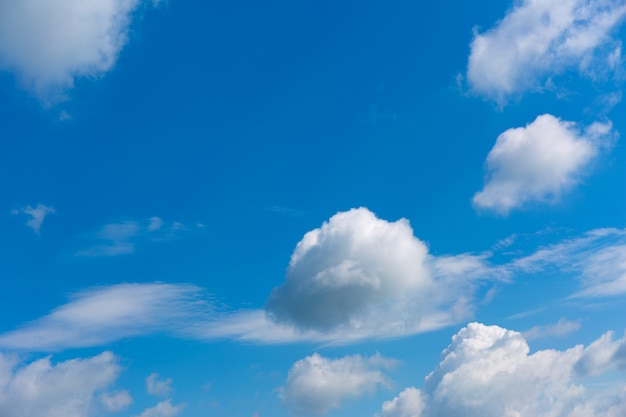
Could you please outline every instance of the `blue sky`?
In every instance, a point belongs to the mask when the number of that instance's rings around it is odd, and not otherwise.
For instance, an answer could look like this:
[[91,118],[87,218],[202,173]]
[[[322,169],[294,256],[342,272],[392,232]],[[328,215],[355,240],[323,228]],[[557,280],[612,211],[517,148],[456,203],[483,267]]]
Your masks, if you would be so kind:
[[2,184],[0,274],[0,416],[85,417],[315,416],[430,417],[622,416],[626,414],[626,317],[626,163],[623,87],[626,74],[622,54],[626,2],[619,0],[536,0],[427,3],[401,0],[387,2],[107,0],[26,0],[0,2],[0,180]]

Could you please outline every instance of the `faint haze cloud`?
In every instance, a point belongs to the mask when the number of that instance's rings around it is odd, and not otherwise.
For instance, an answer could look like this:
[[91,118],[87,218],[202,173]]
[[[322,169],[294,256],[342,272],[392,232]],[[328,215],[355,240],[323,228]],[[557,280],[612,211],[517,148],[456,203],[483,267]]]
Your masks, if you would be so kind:
[[12,210],[11,213],[15,215],[25,214],[31,218],[25,223],[29,227],[38,235],[40,234],[40,230],[43,223],[48,214],[56,213],[55,209],[40,203],[33,208],[32,206],[28,205],[20,209]]

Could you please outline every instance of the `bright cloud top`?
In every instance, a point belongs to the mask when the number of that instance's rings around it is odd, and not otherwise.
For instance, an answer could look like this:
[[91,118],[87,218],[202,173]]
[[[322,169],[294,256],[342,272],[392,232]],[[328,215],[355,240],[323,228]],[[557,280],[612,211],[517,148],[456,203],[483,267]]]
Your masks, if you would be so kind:
[[51,214],[56,212],[54,208],[47,206],[43,204],[39,203],[34,209],[32,206],[28,205],[18,210],[13,210],[12,213],[15,214],[27,214],[30,218],[25,224],[32,229],[35,233],[39,235],[41,227],[47,215]]
[[291,324],[302,330],[329,331],[367,335],[373,334],[380,335],[383,328],[391,335],[407,334],[440,327],[461,320],[471,314],[471,300],[478,281],[493,275],[482,257],[470,255],[435,257],[429,254],[426,244],[413,235],[413,230],[406,219],[390,222],[378,218],[365,207],[336,214],[319,228],[307,233],[297,245],[290,262],[284,284],[272,292],[266,308],[272,318],[281,323]]
[[376,355],[366,359],[360,355],[346,356],[340,359],[330,359],[323,357],[316,353],[295,363],[289,372],[285,386],[280,389],[279,394],[284,404],[297,415],[324,415],[332,409],[339,408],[343,401],[360,397],[365,394],[374,391],[380,385],[388,386],[388,381],[382,370],[394,365],[395,361]]
[[477,208],[489,210],[505,215],[514,209],[522,208],[531,203],[548,203],[556,201],[567,191],[577,184],[584,170],[598,153],[601,147],[609,145],[613,137],[611,123],[594,123],[581,131],[573,122],[563,121],[549,114],[536,117],[534,121],[524,127],[509,129],[498,136],[496,143],[487,156],[486,165],[487,176],[484,188],[473,197],[473,203]]
[[467,79],[473,91],[503,104],[507,98],[528,90],[540,90],[549,78],[570,69],[578,69],[581,73],[594,76],[614,70],[621,62],[621,43],[611,37],[612,30],[621,23],[626,13],[626,5],[623,0],[522,0],[494,27],[484,33],[477,33],[472,42],[467,71]]
[[97,77],[109,71],[114,65],[121,50],[127,41],[127,35],[132,13],[141,0],[60,0],[52,2],[33,0],[21,0],[0,2],[0,67],[15,73],[22,84],[42,101],[48,103],[60,100],[65,90],[73,87],[75,79],[81,77]]
[[615,341],[609,332],[585,349],[580,345],[564,351],[543,350],[530,354],[528,346],[522,334],[495,326],[471,323],[454,336],[450,345],[443,353],[438,367],[426,379],[424,389],[408,388],[395,399],[383,404],[381,417],[432,417],[436,416],[463,417],[564,417],[568,416],[585,417],[605,416],[610,417],[622,416],[626,411],[626,397],[623,383],[614,383],[600,390],[584,386],[586,377],[596,375],[604,371],[623,368],[626,349],[626,338]]
[[53,417],[63,416],[82,417],[92,416],[95,410],[120,411],[126,408],[132,401],[127,391],[113,392],[107,391],[119,376],[121,368],[116,357],[110,351],[90,358],[70,360],[54,364],[47,358],[39,359],[28,364],[21,365],[13,358],[0,354],[0,416],[30,416]]

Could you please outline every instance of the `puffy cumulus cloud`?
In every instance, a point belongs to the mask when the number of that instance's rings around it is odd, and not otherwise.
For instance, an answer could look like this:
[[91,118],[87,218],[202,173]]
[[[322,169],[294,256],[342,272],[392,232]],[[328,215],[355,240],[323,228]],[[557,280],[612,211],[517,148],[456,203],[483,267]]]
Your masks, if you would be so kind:
[[423,391],[411,388],[383,406],[383,416],[433,417],[437,416],[462,417],[568,417],[622,416],[626,411],[626,390],[623,382],[616,382],[600,390],[585,386],[585,379],[602,371],[622,367],[626,343],[626,339],[613,340],[612,334],[608,333],[586,348],[580,345],[564,351],[550,350],[541,350],[531,354],[525,338],[519,333],[495,326],[471,323],[456,334],[448,348],[444,350],[439,365],[426,379]]
[[53,2],[43,2],[35,0],[0,2],[0,66],[15,73],[23,85],[45,102],[57,101],[62,97],[65,90],[72,87],[76,78],[98,76],[112,69],[120,51],[127,41],[127,34],[132,12],[141,0],[61,0]]
[[127,408],[132,402],[132,398],[127,390],[120,391],[109,393],[104,393],[99,397],[106,410],[113,412],[118,412],[123,410]]
[[577,69],[582,73],[594,77],[614,71],[621,61],[621,44],[610,35],[626,16],[626,3],[622,0],[520,0],[494,27],[483,33],[476,33],[472,42],[467,71],[467,79],[473,91],[503,104],[510,97],[528,90],[541,89],[550,76],[559,74],[570,69]]
[[316,353],[295,363],[289,372],[285,386],[279,390],[279,394],[284,404],[291,410],[299,415],[324,415],[332,409],[339,408],[344,400],[351,398],[357,398],[369,392],[373,392],[378,385],[387,385],[387,379],[381,370],[394,365],[395,361],[376,355],[366,359],[360,355],[346,356],[340,359],[331,359],[325,358]]
[[440,327],[458,321],[471,314],[471,300],[478,281],[490,277],[494,273],[486,264],[484,257],[467,254],[435,257],[429,254],[426,244],[414,236],[412,228],[406,219],[390,222],[378,218],[365,207],[336,214],[320,227],[307,233],[297,245],[290,262],[284,284],[272,291],[266,306],[270,317],[280,323],[292,325],[303,331],[333,332],[363,337],[406,334]]
[[170,399],[160,402],[154,407],[147,408],[140,414],[135,417],[173,417],[178,415],[183,409],[185,405],[180,405],[176,406],[172,405],[172,403]]
[[530,203],[547,203],[556,201],[579,181],[584,170],[602,147],[610,145],[613,136],[611,123],[595,123],[581,131],[571,122],[563,121],[549,114],[545,114],[537,117],[533,122],[523,127],[510,129],[499,135],[494,146],[488,154],[485,166],[487,173],[484,189],[475,194],[472,201],[475,207],[507,215],[512,209],[521,208]]
[[27,214],[30,218],[25,224],[32,229],[36,234],[40,235],[40,229],[47,215],[51,214],[56,212],[54,208],[47,206],[43,204],[39,203],[34,209],[32,206],[28,205],[18,210],[13,210],[11,214]]
[[160,396],[167,396],[172,390],[172,384],[173,380],[170,378],[160,378],[158,373],[152,373],[145,379],[147,392],[151,395]]
[[[105,409],[112,411],[120,410],[131,401],[127,392],[122,399],[119,394],[108,393],[104,391],[115,382],[121,370],[116,357],[110,351],[90,358],[69,360],[55,364],[48,358],[40,359],[27,364],[19,364],[16,359],[0,354],[0,415],[4,416],[77,417],[89,417],[101,406],[97,398],[101,398]],[[100,392],[102,397],[97,396]]]
[[392,400],[384,402],[382,406],[382,414],[378,417],[415,417],[420,416],[423,412],[426,404],[422,394],[419,390],[413,387],[409,387],[402,391],[397,397]]

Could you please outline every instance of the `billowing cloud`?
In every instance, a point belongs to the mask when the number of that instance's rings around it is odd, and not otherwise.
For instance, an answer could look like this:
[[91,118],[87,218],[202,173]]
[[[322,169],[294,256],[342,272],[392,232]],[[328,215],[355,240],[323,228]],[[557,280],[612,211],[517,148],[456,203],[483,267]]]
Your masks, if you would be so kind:
[[332,409],[339,408],[342,402],[350,398],[357,398],[367,393],[375,391],[377,385],[387,385],[388,381],[381,369],[388,368],[396,362],[376,354],[368,359],[358,355],[348,356],[338,359],[327,359],[316,353],[295,363],[291,369],[284,387],[280,389],[279,394],[284,404],[292,411],[298,415],[324,415]]
[[603,146],[607,146],[611,143],[612,127],[610,123],[595,123],[580,131],[573,122],[563,121],[549,114],[545,114],[536,118],[533,122],[523,127],[510,129],[500,134],[488,155],[485,166],[487,173],[484,189],[475,194],[472,201],[475,207],[493,211],[506,215],[513,209],[522,208],[531,203],[549,203],[558,201],[560,197],[578,183],[585,169]]
[[31,217],[25,224],[32,229],[36,234],[40,234],[40,229],[47,215],[50,214],[55,213],[55,209],[40,203],[34,208],[32,206],[28,205],[18,210],[13,210],[12,213],[15,214],[25,214]]
[[494,27],[483,33],[476,33],[472,42],[467,71],[467,81],[474,92],[503,104],[508,98],[529,90],[541,90],[552,76],[561,74],[565,71],[573,69],[592,77],[598,77],[614,71],[621,61],[621,43],[612,37],[612,32],[622,21],[626,13],[626,3],[622,0],[520,0]]
[[172,403],[170,399],[158,403],[158,404],[153,407],[147,408],[139,415],[135,417],[174,417],[178,415],[183,409],[185,405],[180,405],[176,406],[172,405]]
[[381,336],[385,331],[394,336],[436,328],[459,321],[471,314],[473,293],[479,280],[489,278],[493,274],[483,257],[468,254],[436,257],[429,254],[426,244],[413,235],[413,230],[406,219],[390,222],[378,218],[365,207],[336,214],[319,228],[307,233],[297,245],[290,262],[284,284],[271,292],[266,308],[270,316],[278,322],[293,325],[302,330],[308,330]]
[[101,76],[112,69],[120,52],[128,40],[128,30],[133,12],[142,1],[138,0],[59,0],[52,2],[43,2],[36,0],[0,1],[0,68],[13,72],[24,87],[33,93],[45,104],[50,104],[63,99],[66,90],[72,88],[77,78]]
[[623,382],[609,383],[601,389],[585,385],[586,378],[604,371],[623,367],[626,339],[613,340],[612,334],[608,333],[586,348],[580,345],[564,351],[552,350],[541,350],[531,354],[524,337],[519,333],[494,326],[471,323],[454,336],[449,347],[443,351],[439,366],[426,378],[424,389],[408,388],[394,400],[383,404],[383,416],[434,417],[438,416],[457,417],[593,417],[598,416],[617,417],[626,414],[626,392]]
[[[119,395],[110,394],[105,391],[118,379],[121,368],[116,357],[108,351],[90,358],[69,360],[53,364],[49,358],[38,359],[28,364],[19,364],[15,358],[0,354],[0,416],[25,416],[56,417],[60,416],[83,417],[93,416],[93,410],[101,409],[97,394],[101,393],[105,409],[112,411],[121,404]],[[123,402],[131,399],[126,392]]]
[[171,378],[160,378],[158,373],[151,373],[146,379],[146,387],[147,391],[150,395],[161,396],[165,396],[169,395],[172,390],[171,386],[173,381]]

